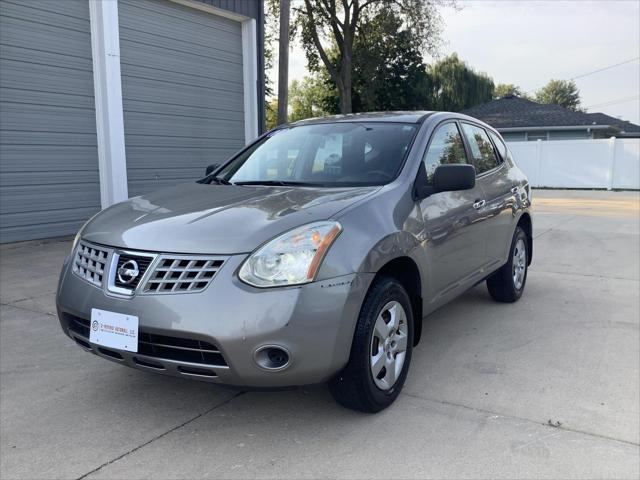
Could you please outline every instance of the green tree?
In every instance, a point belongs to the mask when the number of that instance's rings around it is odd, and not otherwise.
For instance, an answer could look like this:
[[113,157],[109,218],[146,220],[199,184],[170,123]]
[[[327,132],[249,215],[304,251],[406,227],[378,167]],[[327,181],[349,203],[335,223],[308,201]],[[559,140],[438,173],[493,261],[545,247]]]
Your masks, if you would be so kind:
[[543,88],[536,92],[535,99],[537,102],[545,104],[557,104],[574,111],[582,111],[580,106],[581,104],[580,93],[574,81],[566,80],[556,80],[552,79]]
[[277,122],[277,117],[278,103],[277,98],[266,101],[265,115],[266,119],[265,124],[266,130],[270,130],[276,127],[278,123]]
[[[453,4],[452,0],[303,0],[302,5],[294,9],[296,13],[295,22],[301,34],[301,38],[311,70],[317,70],[322,62],[338,91],[340,109],[340,113],[352,113],[354,43],[365,22],[370,18],[384,11],[393,11],[414,34],[414,38],[419,39],[420,48],[429,52],[434,52],[439,44],[441,17],[438,9],[444,4]],[[330,55],[331,47],[335,47],[335,58]]]
[[326,115],[328,113],[324,105],[325,98],[329,93],[327,86],[319,76],[305,77],[302,81],[295,80],[290,84],[289,91],[289,121],[293,122],[298,120]]
[[410,29],[404,28],[402,18],[391,10],[386,10],[380,12],[364,23],[354,43],[354,56],[357,60],[353,67],[353,111],[377,111],[425,109],[428,104],[426,66],[423,61],[419,41]]
[[492,100],[494,88],[494,81],[484,73],[477,73],[455,54],[443,59],[429,66],[427,71],[429,78],[428,92],[431,99],[430,103],[434,110],[460,111]]
[[514,84],[499,84],[495,86],[493,94],[493,99],[498,99],[510,96],[525,97],[520,87]]

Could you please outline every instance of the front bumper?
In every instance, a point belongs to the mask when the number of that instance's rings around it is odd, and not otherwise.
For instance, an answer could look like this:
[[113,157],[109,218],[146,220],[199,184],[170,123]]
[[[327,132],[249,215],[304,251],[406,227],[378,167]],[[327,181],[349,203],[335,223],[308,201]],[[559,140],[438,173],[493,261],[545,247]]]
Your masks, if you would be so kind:
[[[84,349],[102,357],[134,368],[166,374],[243,387],[274,388],[320,383],[334,376],[348,361],[355,325],[362,302],[374,275],[366,273],[348,275],[296,287],[259,289],[248,286],[238,280],[235,273],[246,256],[236,255],[229,258],[206,289],[199,293],[179,293],[163,295],[137,295],[127,299],[113,296],[73,274],[67,260],[61,275],[57,297],[58,315],[63,331]],[[175,343],[177,351],[140,345],[137,353],[99,347],[89,342],[88,330],[78,325],[88,325],[93,307],[139,317],[139,341],[152,339],[155,344]],[[287,368],[277,371],[264,370],[254,361],[254,352],[265,344],[284,347],[290,353],[290,362]],[[219,355],[193,355],[193,343],[219,349]],[[189,352],[189,356],[168,354],[178,351]]]

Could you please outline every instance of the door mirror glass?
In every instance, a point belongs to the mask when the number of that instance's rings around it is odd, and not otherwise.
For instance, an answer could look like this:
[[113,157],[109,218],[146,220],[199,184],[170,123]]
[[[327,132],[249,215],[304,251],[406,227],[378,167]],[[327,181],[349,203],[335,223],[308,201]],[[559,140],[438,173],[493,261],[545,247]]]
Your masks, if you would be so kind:
[[441,165],[436,168],[433,175],[433,187],[436,192],[455,191],[466,190],[474,188],[475,184],[476,171],[474,166],[466,164],[451,164],[449,165]]
[[206,167],[206,171],[205,175],[208,176],[220,167],[220,164],[218,163],[213,163],[215,164],[211,164]]

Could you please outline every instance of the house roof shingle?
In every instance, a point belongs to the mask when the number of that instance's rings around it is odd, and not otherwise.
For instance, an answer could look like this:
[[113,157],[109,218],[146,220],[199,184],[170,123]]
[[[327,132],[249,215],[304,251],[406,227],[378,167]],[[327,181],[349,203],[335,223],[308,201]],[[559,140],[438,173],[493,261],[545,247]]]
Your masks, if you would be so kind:
[[608,125],[623,130],[627,132],[640,130],[640,126],[614,118],[604,114],[596,113],[590,114],[573,111],[561,106],[552,104],[540,104],[527,99],[515,96],[508,96],[463,111],[462,113],[479,119],[498,129],[504,128],[533,127],[558,127]]
[[640,126],[632,123],[628,121],[622,120],[599,112],[597,113],[589,113],[585,114],[590,117],[599,125],[610,125],[620,129],[620,131],[627,133],[636,133],[640,132]]

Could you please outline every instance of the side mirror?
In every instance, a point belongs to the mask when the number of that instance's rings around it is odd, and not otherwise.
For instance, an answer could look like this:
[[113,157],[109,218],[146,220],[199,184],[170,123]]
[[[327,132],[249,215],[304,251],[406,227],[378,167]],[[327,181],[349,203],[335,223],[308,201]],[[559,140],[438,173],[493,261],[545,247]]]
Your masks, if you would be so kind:
[[436,168],[434,172],[432,185],[428,184],[428,180],[424,163],[421,163],[414,185],[414,199],[423,199],[435,193],[449,191],[455,191],[471,189],[475,186],[476,171],[474,166],[466,164],[451,164],[441,165]]
[[435,170],[433,178],[433,184],[436,192],[455,191],[472,189],[475,185],[476,171],[474,166],[466,164],[449,164],[438,166]]
[[218,163],[213,163],[215,164],[211,164],[206,167],[206,171],[205,175],[208,176],[220,167],[220,164]]

